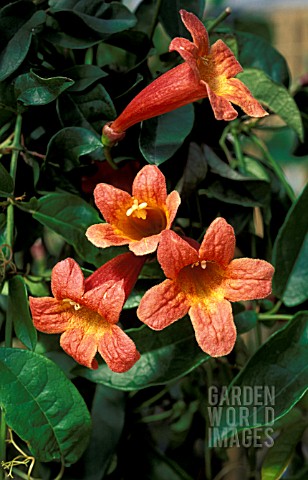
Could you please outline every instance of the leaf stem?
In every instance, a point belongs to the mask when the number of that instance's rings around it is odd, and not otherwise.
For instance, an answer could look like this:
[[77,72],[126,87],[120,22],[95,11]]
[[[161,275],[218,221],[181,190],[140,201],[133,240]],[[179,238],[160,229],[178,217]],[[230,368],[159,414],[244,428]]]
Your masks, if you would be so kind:
[[280,166],[271,155],[268,150],[267,148],[261,140],[255,135],[251,133],[250,138],[257,147],[259,148],[270,165],[283,185],[291,201],[294,202],[296,198],[293,190],[286,179],[283,171]]
[[288,321],[292,320],[293,316],[294,315],[282,314],[270,315],[266,313],[262,314],[259,314],[258,316],[258,320],[267,321],[271,321],[284,320]]
[[245,164],[244,159],[243,153],[239,139],[237,132],[235,130],[231,130],[232,136],[233,137],[234,149],[239,168],[240,173],[245,174],[246,172]]
[[232,11],[230,7],[227,7],[212,23],[207,29],[208,33],[209,33],[227,18],[232,12]]

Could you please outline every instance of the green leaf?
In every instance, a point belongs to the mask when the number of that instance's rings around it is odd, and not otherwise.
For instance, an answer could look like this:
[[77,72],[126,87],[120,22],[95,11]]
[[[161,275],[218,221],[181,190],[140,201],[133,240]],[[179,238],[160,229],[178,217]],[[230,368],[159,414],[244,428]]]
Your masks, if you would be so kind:
[[194,121],[194,110],[193,105],[189,104],[160,116],[142,122],[139,143],[140,149],[145,159],[151,164],[160,165],[171,157],[180,147],[185,139],[191,131]]
[[36,210],[32,212],[34,218],[44,225],[50,228],[63,237],[67,243],[73,246],[80,257],[84,260],[98,267],[111,258],[124,251],[119,247],[112,247],[105,249],[99,249],[89,242],[85,235],[87,228],[91,225],[102,222],[97,211],[86,202],[76,195],[64,193],[52,193],[42,197],[38,201]]
[[48,143],[45,162],[47,163],[59,165],[63,171],[69,171],[76,167],[80,164],[79,160],[81,156],[91,153],[99,148],[103,148],[101,141],[93,132],[84,128],[76,127],[66,127],[55,134]]
[[[250,390],[250,396],[254,396],[253,401],[228,403],[225,399],[218,408],[220,417],[218,423],[213,430],[213,434],[210,440],[211,447],[220,439],[226,438],[235,433],[248,428],[254,428],[269,425],[287,413],[300,399],[307,389],[307,375],[308,371],[307,358],[308,336],[308,312],[299,312],[287,325],[271,336],[257,351],[250,359],[228,388],[226,399],[231,398],[235,387],[239,387],[239,391]],[[270,391],[271,401],[265,402],[256,396],[264,393],[266,388]],[[232,408],[232,426],[228,420]]]
[[27,292],[24,280],[19,274],[9,280],[8,314],[7,314],[13,323],[15,332],[18,338],[28,349],[33,350],[35,349],[37,341],[37,334],[33,324],[29,309],[28,298]]
[[223,202],[240,205],[247,207],[258,206],[265,206],[269,203],[271,190],[268,182],[258,180],[254,177],[242,174],[233,169],[218,157],[213,150],[204,144],[203,148],[205,157],[209,166],[209,171],[206,178],[205,188],[198,191],[199,195],[205,195],[211,198],[215,198]]
[[1,379],[0,402],[5,414],[6,423],[27,443],[32,454],[40,461],[45,462],[64,459],[67,465],[74,463],[80,458],[88,442],[90,431],[90,417],[84,401],[75,387],[55,364],[41,355],[29,351],[9,348],[0,348],[0,373]]
[[65,70],[63,73],[73,80],[74,80],[74,84],[69,88],[69,92],[79,92],[84,90],[102,78],[106,77],[108,74],[99,67],[95,65],[77,65]]
[[289,425],[287,429],[283,429],[275,440],[274,444],[268,451],[262,465],[261,474],[261,480],[279,480],[282,476],[290,462],[296,446],[303,434],[303,433],[307,426],[304,421],[301,419],[293,424]]
[[235,34],[237,41],[239,52],[239,61],[244,70],[252,68],[264,71],[274,82],[288,86],[289,82],[289,69],[286,60],[266,39],[248,32],[236,32]]
[[74,84],[74,81],[66,77],[59,77],[43,78],[32,72],[18,76],[15,82],[15,91],[17,98],[17,100],[26,106],[36,106],[45,105],[55,100],[61,93]]
[[103,124],[107,121],[112,120],[116,117],[116,111],[112,101],[108,93],[102,85],[96,85],[93,89],[84,93],[62,95],[62,96],[58,98],[57,104],[58,114],[63,126],[72,126],[72,125],[86,128],[95,131],[100,132]]
[[107,5],[98,0],[90,2],[86,1],[70,2],[69,3],[62,0],[50,0],[49,4],[51,11],[62,26],[71,34],[73,33],[76,37],[80,37],[81,35],[90,37],[92,36],[104,39],[115,33],[134,27],[136,23],[136,18],[125,6],[115,2],[111,4]]
[[30,48],[33,36],[35,35],[38,28],[45,23],[46,18],[46,14],[42,9],[34,13],[30,19],[23,24],[9,41],[1,53],[0,58],[0,81],[5,79],[18,69],[25,59]]
[[276,83],[265,74],[262,70],[252,69],[247,69],[236,77],[241,80],[250,90],[254,97],[261,102],[279,116],[291,128],[295,131],[301,141],[303,141],[303,126],[300,112],[293,98],[287,89],[283,86]]
[[308,282],[308,265],[307,261],[308,249],[308,218],[307,214],[308,196],[308,185],[301,194],[289,211],[276,239],[273,250],[273,263],[275,267],[275,272],[273,280],[273,291],[278,297],[282,298],[284,303],[288,306],[295,306],[300,304],[308,298],[308,292],[307,288]]
[[159,332],[151,330],[145,325],[138,329],[133,329],[128,331],[129,335],[135,343],[139,352],[141,353],[141,358],[128,372],[120,374],[112,372],[105,364],[100,365],[98,369],[94,371],[78,367],[75,371],[78,375],[82,376],[96,383],[100,383],[110,387],[128,391],[142,389],[150,386],[164,384],[181,377],[187,374],[210,358],[210,357],[201,350],[196,341],[193,329],[189,320],[185,319],[177,322],[164,330]]
[[187,161],[183,174],[176,188],[179,193],[183,196],[188,196],[194,192],[199,183],[205,179],[208,169],[208,164],[206,160],[206,156],[200,146],[193,142],[189,146]]
[[99,478],[103,478],[106,473],[119,440],[124,426],[125,414],[125,398],[123,392],[97,384],[92,406],[91,414],[93,425],[90,441],[87,449],[83,457],[84,467],[84,471],[83,480],[96,480]]
[[12,195],[12,194],[14,190],[14,183],[12,178],[9,174],[4,166],[0,163],[0,195],[6,197]]
[[258,317],[257,318],[257,313],[253,310],[246,310],[244,311],[239,313],[234,316],[234,320],[236,325],[238,335],[239,334],[246,333],[252,329],[256,326]]
[[171,38],[179,36],[185,37],[191,39],[190,35],[184,25],[181,19],[179,12],[182,9],[188,10],[189,12],[194,13],[197,17],[201,18],[204,12],[205,6],[205,0],[163,0],[160,11],[160,19],[165,29]]

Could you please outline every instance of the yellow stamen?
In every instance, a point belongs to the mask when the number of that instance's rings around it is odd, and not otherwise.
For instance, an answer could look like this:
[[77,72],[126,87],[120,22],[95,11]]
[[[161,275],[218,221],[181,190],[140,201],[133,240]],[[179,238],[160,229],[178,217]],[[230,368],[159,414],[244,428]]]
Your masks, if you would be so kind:
[[191,269],[192,268],[199,266],[199,261],[196,262],[191,265]]
[[128,217],[132,215],[135,217],[140,218],[144,220],[146,219],[147,214],[146,210],[145,210],[148,205],[147,202],[143,202],[139,204],[138,200],[136,199],[133,200],[133,204],[126,212],[126,216],[128,216]]
[[76,311],[80,309],[81,307],[81,305],[80,304],[69,299],[63,299],[63,302],[69,302],[70,305],[74,306],[74,308]]
[[202,261],[201,262],[201,267],[202,269],[206,269],[206,263],[208,263],[204,260]]

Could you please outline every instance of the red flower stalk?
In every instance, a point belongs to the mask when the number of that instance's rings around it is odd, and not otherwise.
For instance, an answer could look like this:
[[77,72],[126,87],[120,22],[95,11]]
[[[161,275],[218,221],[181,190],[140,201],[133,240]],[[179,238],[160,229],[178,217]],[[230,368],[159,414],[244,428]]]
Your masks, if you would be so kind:
[[30,307],[35,328],[43,333],[61,333],[60,344],[67,354],[71,356],[79,363],[93,369],[98,369],[98,364],[94,357],[98,351],[112,371],[120,373],[129,370],[140,357],[133,342],[116,323],[118,322],[120,313],[125,302],[137,279],[144,262],[144,258],[135,256],[131,253],[125,253],[111,260],[97,270],[85,280],[82,272],[76,261],[70,258],[58,263],[52,270],[51,287],[54,298],[50,297],[30,298]]
[[95,203],[101,212],[107,223],[96,224],[91,226],[87,229],[86,236],[95,246],[104,248],[114,245],[128,245],[130,250],[137,255],[145,255],[155,251],[162,231],[170,228],[176,214],[180,201],[179,193],[174,191],[167,195],[165,177],[156,166],[148,165],[140,170],[134,180],[132,190],[132,196],[126,192],[104,183],[97,185],[94,192]]
[[139,319],[154,330],[160,330],[168,326],[188,313],[190,317],[194,328],[197,341],[202,350],[214,357],[226,355],[233,349],[236,338],[236,330],[233,319],[232,310],[230,302],[236,301],[257,299],[267,297],[271,292],[271,284],[274,268],[267,262],[263,260],[244,258],[233,260],[235,245],[235,238],[233,228],[222,218],[218,218],[210,225],[198,250],[175,233],[171,231],[166,231],[162,233],[158,251],[158,259],[168,279],[147,291],[142,299],[137,311]]
[[230,102],[241,107],[244,112],[253,117],[262,117],[268,114],[252,95],[247,87],[240,80],[232,78],[243,70],[232,52],[222,40],[218,40],[210,48],[207,30],[202,23],[195,15],[184,10],[180,10],[180,15],[185,26],[192,36],[193,42],[183,38],[175,38],[170,42],[169,51],[176,51],[184,58],[184,63],[177,66],[160,76],[145,88],[133,99],[116,120],[104,126],[102,140],[103,144],[110,147],[123,138],[127,129],[138,122],[163,114],[195,101],[208,97],[217,120],[234,120],[238,114]]

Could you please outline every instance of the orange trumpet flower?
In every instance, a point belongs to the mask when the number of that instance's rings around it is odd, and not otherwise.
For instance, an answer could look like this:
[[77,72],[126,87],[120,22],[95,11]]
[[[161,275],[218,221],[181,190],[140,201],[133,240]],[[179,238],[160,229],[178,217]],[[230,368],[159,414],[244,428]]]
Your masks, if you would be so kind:
[[260,299],[268,296],[271,292],[271,282],[274,271],[273,266],[264,260],[245,258],[232,260],[234,255],[235,239],[233,228],[222,218],[217,218],[209,227],[198,251],[173,231],[166,231],[162,233],[158,251],[158,259],[167,278],[164,282],[147,291],[141,301],[137,311],[139,319],[154,330],[160,330],[168,326],[188,313],[191,319],[197,341],[201,349],[213,357],[227,355],[233,349],[236,339],[236,331],[230,302],[244,300]]
[[94,192],[95,203],[101,212],[107,223],[96,224],[89,227],[86,232],[86,236],[95,246],[104,248],[114,245],[128,245],[130,250],[137,255],[145,255],[155,251],[162,231],[170,228],[176,214],[180,201],[179,193],[174,191],[167,195],[165,177],[156,166],[147,165],[138,172],[133,183],[132,195],[111,185],[102,183],[97,185]]
[[112,371],[120,373],[129,370],[140,357],[133,342],[117,324],[123,305],[127,298],[137,279],[144,262],[143,257],[137,257],[130,253],[125,253],[111,260],[97,270],[85,280],[79,266],[73,259],[69,258],[56,264],[52,271],[51,285],[53,297],[30,298],[30,307],[35,328],[43,333],[61,333],[60,344],[67,354],[71,356],[79,363],[93,369],[98,369],[98,362],[94,357],[98,351]]
[[262,117],[268,114],[241,81],[233,77],[243,70],[233,53],[222,40],[218,40],[210,48],[207,30],[200,20],[195,15],[184,10],[180,10],[180,15],[185,26],[192,36],[193,42],[183,38],[175,38],[170,42],[169,51],[177,51],[183,58],[185,62],[163,74],[142,90],[128,105],[116,120],[104,126],[103,131],[102,141],[105,146],[112,146],[124,137],[126,130],[133,125],[144,120],[163,114],[195,101],[208,97],[217,120],[234,120],[238,114],[230,102],[241,107],[244,112],[253,117]]

